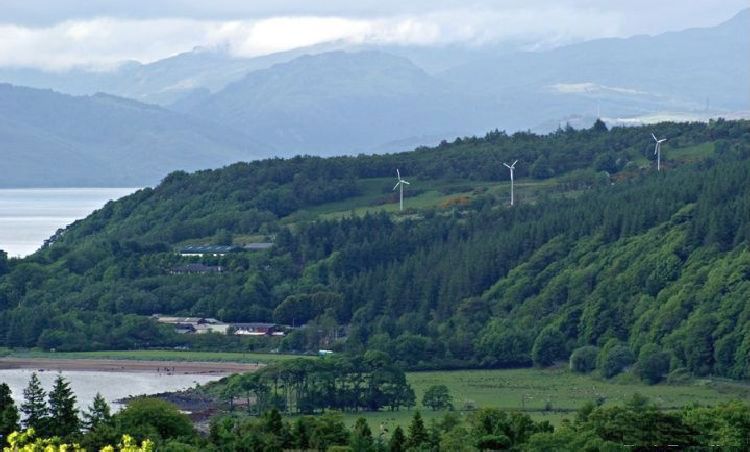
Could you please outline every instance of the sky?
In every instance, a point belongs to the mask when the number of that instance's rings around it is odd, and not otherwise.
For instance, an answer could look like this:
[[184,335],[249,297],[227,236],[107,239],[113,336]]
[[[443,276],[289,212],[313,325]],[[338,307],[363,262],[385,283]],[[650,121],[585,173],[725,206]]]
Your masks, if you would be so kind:
[[474,46],[521,42],[530,50],[603,37],[625,37],[640,34],[655,34],[695,27],[713,26],[729,18],[748,5],[748,0],[523,0],[123,0],[0,0],[0,66],[39,68],[52,71],[62,71],[77,67],[96,70],[108,70],[129,59],[148,63],[199,47],[223,49],[236,57],[250,57],[333,41],[369,44],[435,46],[448,44]]

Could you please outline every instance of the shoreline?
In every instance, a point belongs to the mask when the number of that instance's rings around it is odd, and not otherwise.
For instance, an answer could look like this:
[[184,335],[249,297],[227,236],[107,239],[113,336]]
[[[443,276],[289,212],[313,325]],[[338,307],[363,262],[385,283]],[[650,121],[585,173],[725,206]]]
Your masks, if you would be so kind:
[[106,372],[147,373],[225,375],[233,373],[255,371],[263,365],[252,363],[211,362],[132,360],[104,359],[66,359],[2,357],[0,361],[0,370],[9,369],[25,369],[41,371],[91,371]]

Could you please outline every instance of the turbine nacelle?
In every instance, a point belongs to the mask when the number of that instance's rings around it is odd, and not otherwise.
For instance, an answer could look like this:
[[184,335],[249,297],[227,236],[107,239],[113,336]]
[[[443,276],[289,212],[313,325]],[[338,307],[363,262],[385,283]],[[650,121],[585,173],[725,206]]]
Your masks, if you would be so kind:
[[397,182],[393,189],[394,190],[396,190],[399,186],[403,184],[409,185],[411,184],[407,181],[401,178],[399,170],[397,168]]

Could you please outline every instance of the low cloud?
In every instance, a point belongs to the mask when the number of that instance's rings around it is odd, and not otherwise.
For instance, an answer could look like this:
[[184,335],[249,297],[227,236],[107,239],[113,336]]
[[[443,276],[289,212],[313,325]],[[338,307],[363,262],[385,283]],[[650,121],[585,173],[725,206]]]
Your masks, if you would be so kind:
[[514,40],[523,40],[541,46],[552,46],[585,39],[621,35],[621,17],[616,14],[566,8],[503,10],[457,9],[440,11],[419,15],[403,15],[382,17],[302,16],[281,16],[252,20],[201,20],[189,18],[128,19],[109,17],[66,21],[47,26],[30,27],[13,24],[0,24],[0,66],[31,67],[60,71],[76,67],[100,70],[110,69],[128,59],[147,63],[186,51],[197,46],[224,49],[236,56],[249,57],[333,41],[341,41],[359,44],[428,45],[454,44],[479,45]]

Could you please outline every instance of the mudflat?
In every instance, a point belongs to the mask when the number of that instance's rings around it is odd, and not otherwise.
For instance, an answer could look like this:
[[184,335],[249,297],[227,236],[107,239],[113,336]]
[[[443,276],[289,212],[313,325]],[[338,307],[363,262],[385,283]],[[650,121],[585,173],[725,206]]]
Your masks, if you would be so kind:
[[253,363],[207,362],[169,361],[101,359],[64,359],[4,357],[0,361],[0,369],[33,369],[41,371],[61,371],[66,370],[89,371],[134,372],[167,373],[176,374],[227,374],[239,372],[247,372],[257,370],[261,365]]

